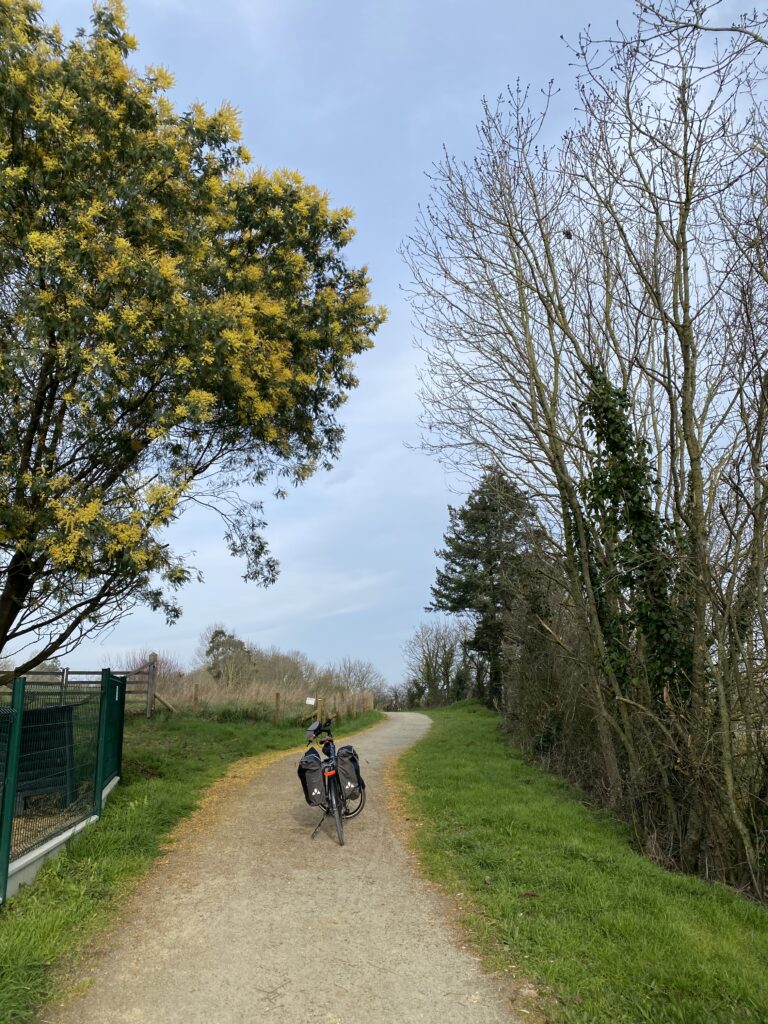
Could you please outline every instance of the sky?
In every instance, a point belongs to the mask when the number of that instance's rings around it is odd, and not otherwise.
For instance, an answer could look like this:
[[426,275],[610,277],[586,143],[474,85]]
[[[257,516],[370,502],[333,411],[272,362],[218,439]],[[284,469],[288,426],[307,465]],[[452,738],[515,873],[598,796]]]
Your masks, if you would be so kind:
[[[354,208],[357,236],[348,250],[349,261],[369,267],[373,301],[388,306],[389,319],[377,336],[375,349],[358,359],[359,385],[341,414],[347,436],[338,464],[275,503],[265,491],[268,542],[282,566],[279,581],[267,590],[242,582],[244,567],[227,553],[221,523],[212,513],[190,512],[171,528],[169,540],[203,574],[204,582],[189,584],[180,595],[185,614],[172,628],[149,610],[136,610],[104,638],[83,643],[64,663],[76,668],[118,667],[127,652],[139,649],[166,652],[191,665],[201,632],[216,622],[258,646],[302,651],[321,665],[348,657],[371,661],[392,685],[402,681],[402,645],[424,618],[450,505],[461,505],[468,485],[419,451],[416,335],[405,293],[409,274],[398,252],[430,190],[426,174],[444,150],[471,159],[483,96],[494,98],[518,80],[537,91],[553,79],[562,87],[556,114],[565,124],[573,115],[572,72],[562,35],[573,41],[588,22],[595,32],[612,29],[617,18],[629,25],[631,0],[550,0],[537,4],[495,0],[166,0],[127,0],[129,28],[139,41],[135,65],[163,65],[176,77],[173,97],[178,109],[199,101],[211,109],[228,100],[240,110],[246,143],[257,165],[292,168],[329,193],[334,205]],[[89,20],[88,0],[47,0],[44,19],[58,22],[68,36]]]

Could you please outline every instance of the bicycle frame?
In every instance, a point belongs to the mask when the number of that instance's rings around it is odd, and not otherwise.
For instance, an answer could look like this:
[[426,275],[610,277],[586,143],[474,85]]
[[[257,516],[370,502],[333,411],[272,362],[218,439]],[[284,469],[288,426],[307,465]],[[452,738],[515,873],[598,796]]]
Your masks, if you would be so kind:
[[[321,766],[325,788],[326,801],[323,806],[324,814],[312,834],[312,839],[316,835],[326,817],[330,816],[334,817],[339,844],[344,846],[344,818],[348,816],[347,811],[347,802],[340,785],[338,773],[335,741],[331,732],[332,718],[320,724],[311,736],[309,742],[317,742],[321,747],[324,758],[321,762]],[[322,733],[326,733],[325,738],[320,738]]]

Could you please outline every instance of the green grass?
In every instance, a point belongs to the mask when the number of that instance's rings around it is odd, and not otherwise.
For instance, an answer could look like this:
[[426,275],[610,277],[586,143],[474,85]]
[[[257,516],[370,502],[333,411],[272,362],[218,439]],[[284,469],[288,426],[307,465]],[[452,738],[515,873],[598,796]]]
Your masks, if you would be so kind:
[[[22,888],[0,913],[0,1024],[20,1024],[31,1019],[35,1009],[55,994],[58,974],[77,956],[92,935],[112,921],[120,902],[157,857],[174,826],[195,808],[202,790],[218,778],[238,758],[302,745],[305,731],[295,724],[274,725],[258,719],[260,712],[255,707],[249,717],[223,708],[206,711],[206,717],[184,713],[147,719],[131,719],[126,726],[122,782],[111,794],[102,819],[71,842],[58,858],[48,863],[30,886]],[[344,722],[339,734],[373,724],[383,716],[374,710]],[[297,778],[297,800],[302,796]]]
[[431,713],[435,723],[425,738],[404,755],[398,769],[406,783],[406,800],[416,821],[414,840],[426,873],[454,894],[461,893],[462,918],[488,966],[530,979],[544,990],[543,1008],[548,1020],[573,1024],[731,1024],[768,1021],[768,911],[723,887],[661,869],[633,850],[625,829],[606,815],[588,808],[580,793],[565,782],[528,764],[508,747],[499,731],[498,717],[473,703]]

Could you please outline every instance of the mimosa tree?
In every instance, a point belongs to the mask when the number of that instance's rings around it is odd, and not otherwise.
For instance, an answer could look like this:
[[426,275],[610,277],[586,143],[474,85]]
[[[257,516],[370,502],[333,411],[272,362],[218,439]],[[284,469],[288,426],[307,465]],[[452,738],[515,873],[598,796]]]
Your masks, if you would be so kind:
[[127,32],[120,3],[97,5],[90,30],[65,43],[58,29],[45,25],[33,0],[3,0],[0,4],[0,467],[0,652],[29,668],[115,620],[140,601],[177,616],[173,595],[191,570],[164,542],[163,531],[190,501],[204,499],[222,513],[231,550],[245,559],[247,578],[268,583],[277,571],[261,534],[261,515],[253,487],[278,474],[299,482],[337,456],[342,433],[335,414],[355,381],[352,357],[368,348],[384,313],[370,304],[366,271],[348,267],[341,254],[352,235],[349,210],[331,210],[326,196],[294,173],[251,170],[234,109],[176,111],[167,95],[172,79],[161,69],[138,73],[127,61],[136,44]]

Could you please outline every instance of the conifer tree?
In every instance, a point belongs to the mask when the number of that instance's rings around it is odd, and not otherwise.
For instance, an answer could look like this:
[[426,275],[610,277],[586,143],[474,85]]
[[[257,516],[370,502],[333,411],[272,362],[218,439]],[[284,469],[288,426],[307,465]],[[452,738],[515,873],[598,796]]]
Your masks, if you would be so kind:
[[444,565],[436,571],[436,581],[431,590],[433,600],[427,609],[468,615],[473,625],[470,647],[487,659],[489,672],[487,692],[484,696],[489,706],[500,707],[503,697],[503,679],[505,622],[518,589],[525,554],[530,548],[534,534],[531,502],[500,469],[491,468],[486,470],[463,506],[457,509],[449,506],[449,527],[444,536],[444,547],[436,552]]

